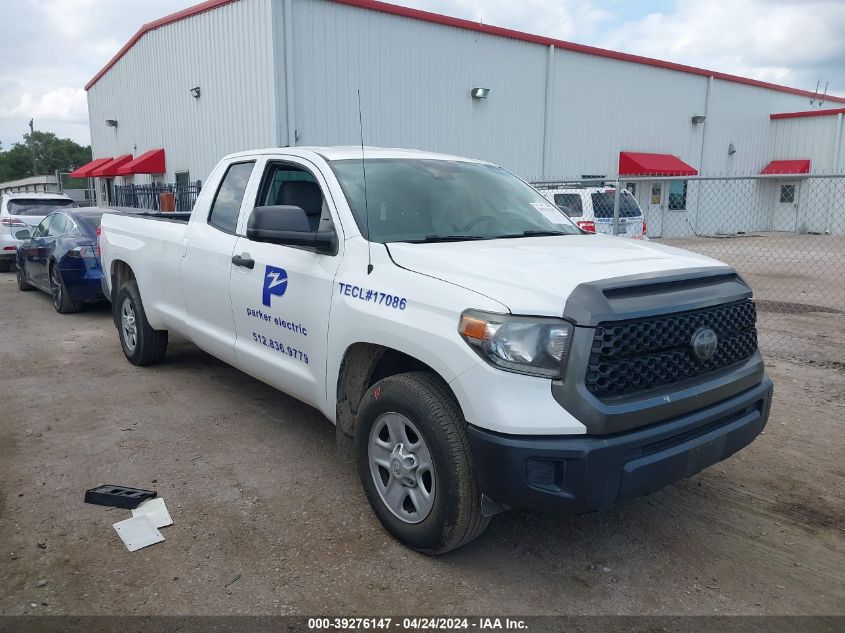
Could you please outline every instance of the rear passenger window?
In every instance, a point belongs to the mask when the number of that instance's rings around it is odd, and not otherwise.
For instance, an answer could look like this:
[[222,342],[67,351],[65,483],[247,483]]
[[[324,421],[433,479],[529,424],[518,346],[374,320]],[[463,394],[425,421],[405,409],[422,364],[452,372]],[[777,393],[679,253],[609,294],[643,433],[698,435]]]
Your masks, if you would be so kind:
[[568,217],[581,217],[583,214],[583,207],[581,197],[579,194],[554,194],[554,199],[555,205],[559,207]]
[[47,235],[52,237],[62,235],[67,232],[68,225],[68,221],[67,217],[60,213],[56,213],[53,217],[49,225]]
[[241,206],[247,185],[255,162],[233,164],[229,166],[213,201],[208,221],[212,225],[224,231],[231,233],[235,232]]

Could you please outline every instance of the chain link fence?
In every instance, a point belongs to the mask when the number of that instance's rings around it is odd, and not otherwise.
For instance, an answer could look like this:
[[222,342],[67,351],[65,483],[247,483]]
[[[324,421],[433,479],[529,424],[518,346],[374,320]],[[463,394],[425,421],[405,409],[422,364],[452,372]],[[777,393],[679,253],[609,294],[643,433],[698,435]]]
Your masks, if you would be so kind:
[[[758,335],[761,348],[768,359],[782,358],[845,369],[840,350],[845,349],[845,175],[783,175],[771,176],[692,177],[626,176],[609,180],[603,177],[547,179],[534,183],[542,193],[584,227],[631,238],[640,236],[639,211],[649,240],[694,251],[731,264],[753,288],[758,314]],[[639,209],[631,210],[632,200]]]

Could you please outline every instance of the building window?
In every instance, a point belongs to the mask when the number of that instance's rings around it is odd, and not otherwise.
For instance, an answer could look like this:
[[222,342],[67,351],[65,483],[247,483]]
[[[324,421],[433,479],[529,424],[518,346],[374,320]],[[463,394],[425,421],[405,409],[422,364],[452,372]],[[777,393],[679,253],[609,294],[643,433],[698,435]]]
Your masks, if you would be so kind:
[[230,165],[215,196],[209,216],[208,223],[221,230],[230,233],[235,232],[242,202],[253,167],[254,162],[238,163]]
[[652,184],[651,189],[651,205],[657,205],[661,204],[662,192],[662,187],[661,183],[657,182]]
[[782,184],[780,187],[780,194],[779,199],[780,203],[795,203],[795,184]]
[[634,196],[636,197],[636,183],[634,182],[633,182],[626,183],[625,188],[628,191]]
[[686,210],[687,196],[687,186],[688,182],[685,180],[674,180],[669,182],[668,210]]

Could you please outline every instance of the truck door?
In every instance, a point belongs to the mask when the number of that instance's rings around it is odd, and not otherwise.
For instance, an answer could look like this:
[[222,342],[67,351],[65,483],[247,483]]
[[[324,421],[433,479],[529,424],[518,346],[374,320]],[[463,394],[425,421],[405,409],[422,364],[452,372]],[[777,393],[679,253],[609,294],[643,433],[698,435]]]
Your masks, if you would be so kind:
[[[238,368],[307,403],[319,406],[327,398],[325,384],[328,328],[334,279],[342,257],[342,239],[339,239],[341,253],[334,255],[321,254],[307,248],[252,241],[244,237],[250,213],[245,212],[234,253],[231,278],[231,296],[237,337],[235,345]],[[327,197],[328,187],[321,173],[309,161],[285,157],[285,161],[267,160],[254,206],[290,205],[302,207],[314,231],[331,229],[338,231],[338,224],[332,214],[333,204]]]
[[230,364],[235,364],[235,332],[229,288],[229,282],[232,266],[231,261],[237,239],[236,228],[255,163],[255,160],[240,160],[221,166],[223,173],[219,180],[212,178],[208,185],[216,188],[213,197],[198,199],[189,224],[182,250],[181,278],[186,310],[185,330],[199,347]]

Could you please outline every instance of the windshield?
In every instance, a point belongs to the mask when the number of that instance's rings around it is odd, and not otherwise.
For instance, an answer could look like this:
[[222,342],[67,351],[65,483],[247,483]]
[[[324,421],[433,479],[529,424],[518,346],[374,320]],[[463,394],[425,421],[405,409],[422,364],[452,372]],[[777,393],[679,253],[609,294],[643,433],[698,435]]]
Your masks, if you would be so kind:
[[[555,234],[579,234],[580,230],[558,209],[528,185],[500,167],[460,161],[417,159],[367,159],[366,164],[366,181],[367,203],[365,207],[362,160],[338,160],[331,164],[343,188],[362,235],[375,242],[487,239]],[[369,223],[365,218],[365,208],[369,213]]]
[[77,207],[76,202],[67,198],[44,198],[34,199],[21,198],[9,200],[7,208],[10,215],[47,215],[52,209],[62,207]]
[[[612,219],[614,215],[614,206],[615,190],[608,190],[603,192],[591,194],[594,211],[594,215],[596,219]],[[632,217],[641,217],[642,213],[634,197],[627,190],[623,190],[620,199],[620,209],[619,216],[627,218]]]

